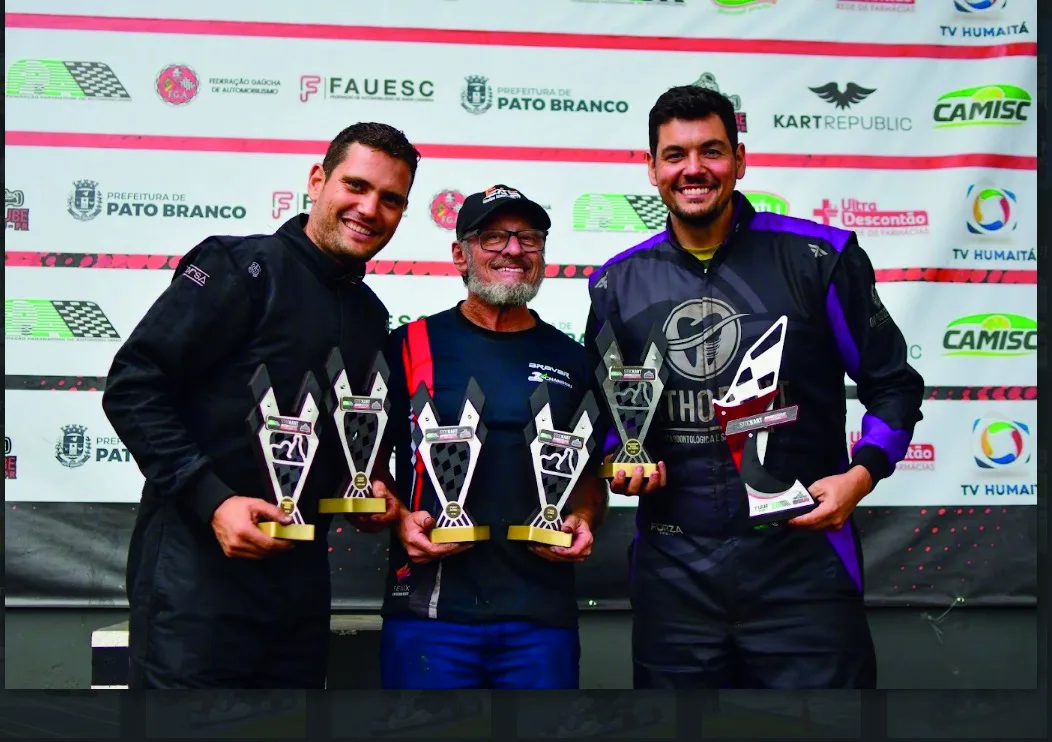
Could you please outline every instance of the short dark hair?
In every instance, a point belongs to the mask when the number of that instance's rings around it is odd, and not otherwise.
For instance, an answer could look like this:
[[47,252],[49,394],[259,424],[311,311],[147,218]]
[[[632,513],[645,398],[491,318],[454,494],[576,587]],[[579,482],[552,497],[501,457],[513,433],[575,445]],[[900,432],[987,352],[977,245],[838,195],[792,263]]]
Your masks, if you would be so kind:
[[414,181],[419,160],[421,156],[418,150],[408,141],[403,132],[387,124],[372,122],[358,122],[342,130],[330,143],[322,163],[323,169],[327,180],[343,160],[349,147],[355,143],[383,152],[406,163],[409,167],[411,178],[410,187]]
[[649,114],[649,141],[651,156],[657,156],[658,130],[665,123],[674,119],[689,121],[696,121],[714,114],[718,116],[725,127],[732,150],[736,150],[738,143],[737,125],[733,103],[720,92],[697,85],[685,85],[670,88],[657,99]]

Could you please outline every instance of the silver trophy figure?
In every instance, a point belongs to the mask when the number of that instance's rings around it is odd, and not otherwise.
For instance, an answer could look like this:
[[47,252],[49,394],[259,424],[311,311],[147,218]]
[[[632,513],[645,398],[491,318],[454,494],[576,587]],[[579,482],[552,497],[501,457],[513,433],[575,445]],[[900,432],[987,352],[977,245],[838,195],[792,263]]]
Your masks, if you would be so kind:
[[778,393],[778,381],[787,328],[787,316],[782,316],[746,352],[732,383],[724,397],[713,404],[748,497],[750,522],[758,526],[790,519],[814,509],[818,504],[805,486],[797,480],[785,483],[766,470],[763,465],[771,427],[797,421],[798,406],[773,409]]
[[562,513],[574,487],[589,461],[594,445],[592,434],[598,411],[594,395],[589,391],[582,401],[570,425],[571,432],[556,429],[553,422],[547,382],[542,382],[531,396],[530,401],[533,417],[525,432],[530,448],[539,502],[539,508],[532,514],[528,524],[509,526],[507,539],[533,542],[555,546],[570,547],[574,535],[562,531],[563,522]]
[[339,348],[333,348],[326,365],[328,410],[334,421],[338,437],[349,471],[349,476],[339,496],[319,500],[319,512],[327,514],[342,513],[383,513],[386,509],[386,499],[373,496],[371,474],[387,423],[390,404],[388,397],[389,370],[382,353],[378,353],[368,378],[367,394],[355,395],[352,390]]
[[644,477],[648,477],[658,469],[643,445],[657,409],[668,373],[664,360],[668,342],[659,328],[652,329],[642,362],[639,366],[626,366],[610,323],[605,323],[598,334],[596,341],[604,362],[596,371],[620,441],[610,462],[604,462],[600,470],[602,478],[613,479],[620,470],[631,478],[637,466],[643,466]]
[[471,377],[468,384],[458,425],[440,426],[434,403],[425,383],[421,383],[411,401],[415,420],[413,435],[417,453],[427,471],[442,508],[430,535],[432,543],[458,543],[488,540],[491,536],[489,526],[480,526],[473,521],[464,505],[468,493],[480,450],[484,442],[486,430],[481,418],[484,396],[475,379]]
[[299,500],[308,477],[319,444],[318,421],[320,409],[321,390],[312,373],[307,371],[298,396],[298,411],[295,416],[283,415],[279,409],[266,366],[261,363],[249,383],[257,405],[250,413],[247,421],[250,434],[258,444],[255,449],[261,469],[276,502],[283,512],[293,517],[293,523],[286,525],[275,522],[259,523],[260,530],[275,538],[304,541],[312,541],[314,537],[314,525],[305,523],[299,508]]

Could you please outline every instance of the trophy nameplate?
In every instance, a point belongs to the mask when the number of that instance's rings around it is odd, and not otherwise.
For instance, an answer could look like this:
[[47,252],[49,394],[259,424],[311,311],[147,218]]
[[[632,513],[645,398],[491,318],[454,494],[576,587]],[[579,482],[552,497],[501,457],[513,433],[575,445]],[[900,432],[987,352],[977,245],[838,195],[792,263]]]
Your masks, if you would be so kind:
[[302,541],[313,541],[315,525],[305,523],[299,508],[299,500],[310,472],[319,443],[318,421],[322,396],[320,387],[311,371],[306,373],[297,400],[298,411],[294,416],[281,414],[265,364],[260,364],[249,383],[257,406],[249,414],[247,422],[250,434],[256,441],[254,448],[264,477],[279,508],[294,520],[288,526],[277,522],[265,522],[258,524],[261,531],[274,538]]
[[458,425],[442,426],[438,420],[434,402],[425,383],[421,383],[411,399],[414,418],[413,437],[417,454],[428,474],[441,508],[429,537],[432,543],[461,543],[488,540],[490,536],[490,527],[477,525],[468,514],[465,503],[486,431],[480,416],[485,397],[475,379],[471,378],[468,383]]
[[547,382],[541,382],[529,399],[533,417],[525,432],[526,437],[530,442],[530,450],[539,504],[527,524],[509,526],[507,538],[511,540],[527,541],[555,546],[570,547],[574,535],[562,531],[563,522],[562,513],[575,485],[588,462],[594,445],[592,438],[593,427],[598,415],[597,403],[591,391],[587,392],[571,422],[570,431],[557,430],[553,422]]
[[377,355],[368,378],[365,394],[355,394],[352,390],[339,348],[333,348],[326,364],[328,413],[333,417],[337,434],[349,471],[349,477],[343,486],[341,496],[319,499],[319,512],[327,514],[342,513],[346,514],[381,513],[386,512],[386,499],[373,496],[371,475],[388,420],[390,405],[388,394],[389,369],[381,352]]
[[763,466],[770,428],[795,422],[799,411],[797,406],[772,409],[778,393],[778,381],[787,328],[787,316],[782,316],[746,352],[732,383],[725,395],[713,405],[747,494],[750,521],[758,526],[787,520],[813,510],[818,503],[800,481],[785,482],[772,475]]
[[619,441],[611,461],[601,464],[600,474],[603,478],[612,479],[622,470],[630,478],[637,467],[642,466],[645,478],[657,471],[657,466],[643,445],[657,409],[668,373],[664,360],[668,342],[659,328],[652,329],[642,362],[639,366],[626,366],[610,323],[605,323],[597,335],[596,342],[604,363],[595,370],[616,429]]

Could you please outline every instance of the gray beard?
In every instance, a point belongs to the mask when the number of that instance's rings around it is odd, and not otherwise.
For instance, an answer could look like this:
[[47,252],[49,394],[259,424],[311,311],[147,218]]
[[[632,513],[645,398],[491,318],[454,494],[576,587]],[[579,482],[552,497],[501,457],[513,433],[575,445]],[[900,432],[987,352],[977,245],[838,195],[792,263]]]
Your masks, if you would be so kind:
[[536,297],[543,279],[543,262],[538,279],[534,284],[524,281],[511,285],[500,282],[484,283],[476,272],[470,250],[466,250],[465,254],[467,262],[467,274],[464,280],[469,292],[475,295],[485,303],[492,306],[503,307],[524,306]]

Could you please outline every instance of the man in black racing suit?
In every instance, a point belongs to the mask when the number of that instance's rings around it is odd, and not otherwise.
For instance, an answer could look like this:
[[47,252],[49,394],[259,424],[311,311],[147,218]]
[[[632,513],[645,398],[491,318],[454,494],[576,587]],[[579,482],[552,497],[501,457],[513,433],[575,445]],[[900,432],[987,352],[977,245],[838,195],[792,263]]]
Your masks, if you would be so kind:
[[[319,420],[320,443],[298,504],[305,523],[315,524],[315,541],[302,543],[268,537],[257,525],[262,521],[290,522],[279,508],[258,464],[246,420],[257,404],[248,385],[259,364],[265,362],[280,411],[293,415],[304,374],[310,369],[322,385],[329,350],[340,347],[352,387],[359,390],[387,335],[389,316],[385,306],[362,281],[367,261],[391,241],[404,212],[420,156],[400,131],[384,124],[360,123],[348,127],[332,141],[322,163],[312,166],[308,181],[312,212],[291,218],[272,235],[209,237],[183,257],[171,282],[118,351],[108,375],[102,408],[146,478],[128,557],[130,688],[321,688],[325,686],[331,609],[327,535],[332,516],[318,516],[318,498],[336,496],[348,472],[333,424]],[[384,529],[398,513],[390,496],[388,513],[349,517],[363,531]],[[373,494],[388,496],[380,483]]]
[[[591,306],[585,343],[595,353],[598,328],[609,321],[628,364],[641,357],[652,327],[662,328],[668,341],[668,380],[645,445],[667,479],[664,488],[649,485],[639,498],[636,536],[630,550],[634,680],[638,688],[873,688],[876,683],[875,654],[864,610],[861,547],[850,515],[859,502],[904,456],[920,414],[924,381],[908,363],[905,339],[878,296],[872,264],[853,233],[774,213],[758,213],[734,186],[745,173],[745,149],[738,141],[733,106],[722,94],[685,85],[663,93],[650,113],[649,177],[670,212],[665,231],[611,259],[589,279]],[[712,408],[731,383],[745,353],[783,314],[789,318],[780,370],[780,405],[799,405],[798,421],[771,429],[763,466],[780,480],[802,482],[820,503],[815,510],[765,530],[750,526],[745,490]],[[846,441],[845,372],[857,383],[858,398],[866,408],[861,438],[849,454]],[[622,474],[610,484],[613,492],[639,493],[643,480],[641,469],[627,482]]]

